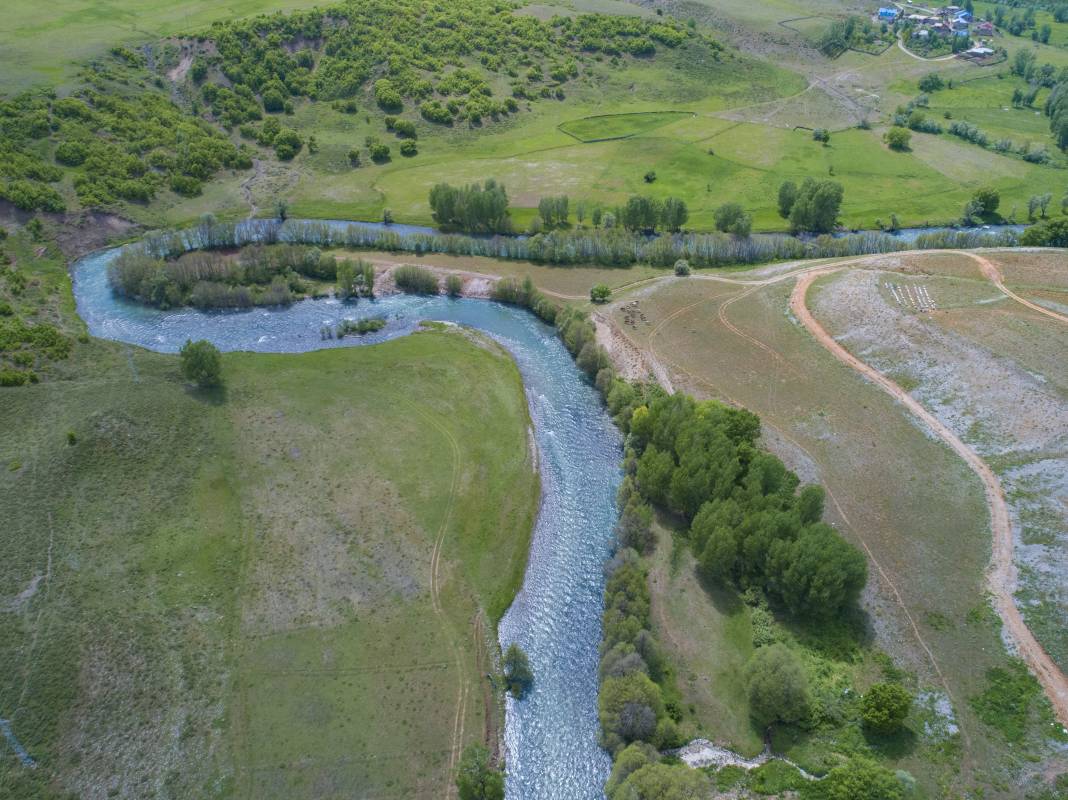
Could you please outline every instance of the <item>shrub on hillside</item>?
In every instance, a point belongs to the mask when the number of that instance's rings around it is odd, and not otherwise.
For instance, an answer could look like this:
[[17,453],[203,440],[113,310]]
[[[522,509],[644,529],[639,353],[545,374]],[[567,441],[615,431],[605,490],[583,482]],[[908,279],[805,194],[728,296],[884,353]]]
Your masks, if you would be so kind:
[[864,696],[862,702],[862,717],[865,727],[874,732],[884,735],[892,735],[900,730],[911,708],[912,696],[905,688],[897,684],[878,683],[872,686]]

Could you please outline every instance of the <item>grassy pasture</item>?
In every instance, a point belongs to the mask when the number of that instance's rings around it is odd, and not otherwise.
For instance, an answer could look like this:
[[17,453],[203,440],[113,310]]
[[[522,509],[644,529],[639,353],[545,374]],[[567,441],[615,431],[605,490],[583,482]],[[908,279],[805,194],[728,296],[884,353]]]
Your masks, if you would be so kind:
[[[467,686],[463,742],[482,738],[487,710],[476,652],[492,648],[493,627],[520,582],[539,492],[528,454],[526,401],[515,365],[495,346],[456,332],[429,332],[378,346],[285,356],[226,354],[226,390],[209,396],[187,390],[177,375],[176,358],[93,340],[81,344],[37,386],[1,390],[0,495],[5,511],[5,558],[0,569],[0,687],[0,714],[39,767],[26,770],[8,752],[0,762],[0,796],[36,798],[46,785],[83,797],[140,797],[150,790],[175,796],[351,796],[353,792],[439,797],[444,787],[460,685]],[[41,306],[70,321],[70,290],[62,266],[26,258],[19,266],[40,277]],[[430,591],[431,554],[441,534],[441,616],[434,613]],[[452,513],[442,526],[455,478]]]

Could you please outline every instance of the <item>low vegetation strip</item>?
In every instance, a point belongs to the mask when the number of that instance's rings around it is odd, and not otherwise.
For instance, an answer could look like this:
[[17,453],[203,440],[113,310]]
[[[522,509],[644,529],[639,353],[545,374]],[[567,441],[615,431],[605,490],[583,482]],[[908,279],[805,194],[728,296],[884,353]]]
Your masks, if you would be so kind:
[[1068,725],[1068,679],[1044,650],[1027,626],[1014,601],[1016,570],[1013,555],[1013,534],[1009,511],[999,479],[986,463],[944,424],[898,385],[850,353],[830,336],[809,311],[806,302],[807,289],[815,279],[836,269],[830,268],[820,271],[810,271],[800,276],[790,299],[791,310],[822,346],[842,362],[879,386],[922,422],[963,459],[982,481],[990,512],[990,522],[993,535],[992,561],[988,584],[995,599],[995,606],[1022,657],[1042,686],[1061,724]]

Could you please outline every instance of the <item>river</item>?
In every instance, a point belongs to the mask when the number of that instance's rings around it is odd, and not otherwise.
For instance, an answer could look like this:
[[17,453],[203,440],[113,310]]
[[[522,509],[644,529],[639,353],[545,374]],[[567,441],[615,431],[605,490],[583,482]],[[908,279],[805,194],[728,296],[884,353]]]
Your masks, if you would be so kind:
[[[593,387],[586,383],[553,329],[526,311],[489,301],[398,295],[352,305],[333,300],[305,300],[283,308],[204,312],[188,309],[163,311],[126,302],[112,296],[105,269],[119,250],[90,254],[71,268],[77,308],[93,335],[164,352],[176,352],[186,339],[208,339],[221,349],[266,352],[301,352],[329,347],[371,344],[411,333],[422,319],[444,320],[481,329],[501,343],[514,357],[524,381],[538,450],[542,497],[523,587],[498,628],[502,649],[515,640],[528,652],[535,675],[534,688],[523,701],[507,700],[506,739],[507,793],[508,800],[600,800],[610,767],[610,757],[598,746],[597,673],[605,563],[612,551],[616,491],[620,481],[621,439]],[[389,322],[380,332],[341,340],[321,338],[320,330],[343,320],[384,315]]]

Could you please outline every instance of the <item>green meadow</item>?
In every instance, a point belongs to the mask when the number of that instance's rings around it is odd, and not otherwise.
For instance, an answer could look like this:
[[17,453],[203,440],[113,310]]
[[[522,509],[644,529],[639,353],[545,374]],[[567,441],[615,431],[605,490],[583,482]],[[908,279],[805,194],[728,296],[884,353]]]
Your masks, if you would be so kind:
[[[0,567],[0,713],[39,767],[28,771],[8,753],[0,762],[0,797],[143,796],[216,796],[285,797],[318,795],[327,784],[341,794],[440,795],[450,783],[451,744],[480,740],[499,710],[480,666],[494,646],[495,624],[520,584],[539,494],[528,446],[528,410],[517,368],[499,346],[460,331],[427,331],[384,344],[295,355],[225,354],[223,390],[194,391],[179,377],[176,358],[85,337],[34,386],[0,390],[0,489],[4,510],[4,558]],[[63,263],[54,252],[37,259],[19,234],[16,253],[33,281],[15,303],[18,312],[56,321],[73,337],[80,336]],[[434,551],[439,550],[437,612],[431,589]],[[463,734],[454,731],[461,688]]]

